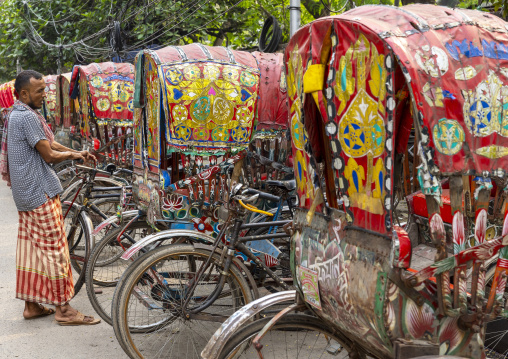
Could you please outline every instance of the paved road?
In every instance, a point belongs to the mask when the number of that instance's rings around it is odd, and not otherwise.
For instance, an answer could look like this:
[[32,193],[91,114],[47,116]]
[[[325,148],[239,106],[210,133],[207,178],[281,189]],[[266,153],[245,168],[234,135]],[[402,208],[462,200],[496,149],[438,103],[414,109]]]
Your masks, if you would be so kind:
[[[94,326],[84,327],[62,327],[57,325],[53,317],[47,317],[29,321],[24,320],[22,316],[24,302],[15,298],[15,256],[18,215],[11,194],[11,190],[6,186],[5,182],[0,180],[0,271],[2,275],[0,285],[0,358],[5,359],[15,358],[24,359],[31,359],[106,358],[123,358],[127,357],[116,341],[112,327],[105,323]],[[82,289],[71,303],[83,313],[97,316],[89,303],[86,290]]]

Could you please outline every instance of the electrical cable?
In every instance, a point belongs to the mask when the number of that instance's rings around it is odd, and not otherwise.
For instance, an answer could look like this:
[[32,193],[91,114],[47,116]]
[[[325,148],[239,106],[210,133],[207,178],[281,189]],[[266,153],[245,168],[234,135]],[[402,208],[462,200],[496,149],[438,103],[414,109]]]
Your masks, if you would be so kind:
[[[74,13],[63,19],[56,20],[50,21],[51,20],[46,20],[39,16],[28,4],[30,1],[25,0],[23,3],[25,4],[26,3],[28,8],[38,19],[47,23],[53,22],[56,23],[60,23],[65,21],[77,15],[79,10],[80,10],[92,0],[87,0],[82,6],[77,9],[72,10]],[[45,1],[40,1],[43,2],[50,2],[50,4],[52,0],[49,0]]]
[[216,20],[224,14],[229,11],[233,9],[240,4],[243,0],[240,0],[237,2],[229,8],[220,13],[218,16],[211,20],[206,23],[200,27],[188,33],[187,34],[176,39],[173,43],[175,43],[179,41],[185,37],[191,35],[197,31],[202,29],[207,26],[212,22]]
[[[139,42],[131,46],[124,51],[129,51],[143,46],[155,40],[164,35],[175,28],[179,25],[184,21],[188,19],[193,15],[200,9],[211,1],[212,0],[207,0],[199,6],[190,14],[168,29],[167,29],[162,33],[159,35],[155,37],[150,37],[146,38]],[[199,1],[199,0],[194,3],[195,4],[201,1]],[[193,7],[189,7],[187,11],[189,10]]]
[[346,0],[345,4],[344,4],[340,10],[336,11],[330,8],[324,1],[325,0],[320,0],[320,1],[323,5],[326,10],[331,13],[342,13],[347,5],[349,1],[350,0]]

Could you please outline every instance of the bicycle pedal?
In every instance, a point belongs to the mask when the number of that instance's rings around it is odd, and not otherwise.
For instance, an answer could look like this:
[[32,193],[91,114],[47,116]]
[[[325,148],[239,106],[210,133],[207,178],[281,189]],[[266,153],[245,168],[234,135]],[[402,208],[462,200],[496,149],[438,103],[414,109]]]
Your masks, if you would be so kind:
[[330,342],[330,343],[325,350],[330,354],[332,355],[336,355],[340,353],[341,352],[343,348],[339,343],[332,339]]
[[97,294],[103,294],[103,293],[102,289],[94,289],[94,293]]

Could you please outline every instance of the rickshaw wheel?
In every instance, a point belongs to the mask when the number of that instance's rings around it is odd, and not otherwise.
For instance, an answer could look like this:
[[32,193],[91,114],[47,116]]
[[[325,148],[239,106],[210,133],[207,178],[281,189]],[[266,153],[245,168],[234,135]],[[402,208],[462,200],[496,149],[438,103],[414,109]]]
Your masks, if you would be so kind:
[[[500,359],[508,357],[508,319],[503,317],[499,317],[489,322],[488,321],[485,331],[485,337],[484,344],[487,358],[492,359]],[[495,272],[497,261],[493,261],[487,269],[486,278],[486,284],[489,289]],[[504,295],[506,301],[508,298],[508,294],[506,289]]]
[[[319,318],[303,314],[288,314],[279,320],[266,334],[261,340],[263,357],[293,357],[293,354],[299,358],[349,358],[360,359],[367,358],[365,354],[355,350],[347,350],[353,346],[338,333],[330,331]],[[240,330],[228,341],[219,355],[219,359],[248,358],[260,358],[253,345],[252,341],[272,317],[267,317],[252,322]]]
[[[186,294],[197,268],[207,261],[211,254],[212,259],[204,277],[200,279],[188,306],[195,306],[205,302],[215,289],[218,281],[218,275],[223,269],[220,259],[220,255],[188,244],[176,244],[158,248],[148,252],[134,261],[128,268],[118,283],[112,303],[112,317],[115,334],[124,351],[132,358],[199,358],[199,353],[209,339],[221,324],[219,318],[224,320],[241,307],[253,300],[249,285],[238,268],[233,265],[228,269],[226,284],[213,304],[201,312],[202,317],[186,317],[181,310]],[[153,291],[155,281],[145,280],[154,277],[154,272],[165,279],[164,287],[158,286],[157,290]],[[165,289],[160,296],[161,288]]]

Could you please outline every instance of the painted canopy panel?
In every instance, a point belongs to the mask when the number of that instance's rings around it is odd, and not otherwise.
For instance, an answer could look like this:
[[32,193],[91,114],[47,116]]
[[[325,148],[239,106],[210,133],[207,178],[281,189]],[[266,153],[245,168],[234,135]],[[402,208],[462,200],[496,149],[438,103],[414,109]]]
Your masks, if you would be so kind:
[[[348,12],[345,19],[362,22],[379,35],[392,47],[402,66],[406,69],[407,79],[410,83],[423,133],[423,144],[435,151],[435,161],[430,162],[432,172],[452,172],[471,170],[478,174],[484,173],[503,174],[508,162],[508,39],[506,23],[493,15],[471,10],[455,10],[436,6],[410,5],[400,9],[390,8],[363,7]],[[387,17],[404,19],[397,27],[380,20],[380,10]]]
[[[342,199],[349,223],[381,233],[389,233],[391,224],[390,208],[392,147],[394,106],[393,89],[386,85],[393,80],[394,66],[386,66],[387,57],[394,60],[382,39],[370,33],[363,25],[337,21],[334,17],[310,23],[309,29],[301,30],[293,37],[286,51],[286,60],[288,68],[288,88],[295,173],[301,206],[311,209],[314,201],[320,201],[320,191],[324,192],[317,177],[319,172],[316,162],[325,155],[327,151],[331,152],[330,160],[334,177],[334,184],[328,184],[327,191],[337,190],[337,198]],[[309,81],[313,68],[329,64],[327,71]],[[319,121],[323,122],[329,145],[324,146]],[[319,82],[325,77],[327,82],[321,86],[323,91],[308,91],[312,86],[319,88]],[[320,118],[312,111],[312,107],[317,107]]]
[[75,87],[79,85],[80,97],[80,105],[83,113],[88,113],[89,99],[93,107],[93,111],[98,120],[98,123],[107,123],[111,122],[117,125],[131,125],[133,116],[134,71],[134,66],[130,64],[106,62],[107,63],[95,63],[85,66],[75,66],[73,70],[72,75],[69,92],[74,98],[76,95]]
[[48,121],[56,118],[57,108],[57,95],[56,97],[57,91],[57,75],[49,75],[44,77],[44,80],[46,84],[45,90],[46,96],[45,100],[46,108],[48,112]]
[[193,146],[197,149],[218,149],[232,147],[246,147],[252,134],[258,94],[259,72],[257,68],[250,68],[233,64],[225,64],[209,60],[205,62],[189,62],[182,64],[163,65],[159,67],[159,77],[165,79],[162,88],[166,118],[170,119],[167,133],[168,143],[177,146]]
[[[55,123],[58,126],[63,125],[64,128],[68,128],[71,126],[72,116],[72,110],[73,100],[72,102],[69,95],[70,83],[72,73],[67,73],[65,74],[59,75],[57,82],[56,95],[56,100]],[[61,109],[63,105],[63,110]]]
[[250,53],[239,51],[229,49],[225,47],[212,47],[196,43],[185,45],[186,46],[169,46],[159,50],[147,50],[146,52],[151,57],[152,57],[157,65],[170,63],[173,62],[183,62],[195,60],[214,60],[220,62],[234,63],[248,67],[254,68],[257,67],[256,61]]
[[[162,104],[162,113],[158,114],[167,118],[166,133],[167,144],[180,151],[200,153],[228,150],[232,148],[246,148],[253,132],[258,100],[260,71],[256,60],[251,54],[220,47],[210,47],[196,43],[179,47],[168,47],[158,51],[145,51],[145,75],[154,77],[145,86],[153,87],[150,83],[158,80],[160,88],[160,96],[150,91],[147,98],[147,109],[159,110],[160,106],[153,106],[150,100],[157,98]],[[158,68],[153,72],[152,63]],[[149,113],[149,117],[155,115]]]
[[[401,150],[397,141],[407,141],[407,135],[413,122],[406,99],[413,98],[415,113],[421,127],[423,148],[431,173],[464,172],[484,174],[504,175],[508,159],[508,38],[505,22],[491,15],[474,11],[459,11],[431,5],[413,5],[400,8],[381,6],[363,6],[337,16],[320,19],[299,30],[290,41],[285,56],[288,74],[288,89],[295,170],[302,207],[311,208],[319,189],[315,159],[322,155],[322,148],[307,107],[316,101],[330,142],[337,195],[342,198],[350,219],[355,225],[390,234],[393,150]],[[305,91],[304,78],[315,69],[322,64],[326,80],[321,91]]]
[[285,130],[289,128],[288,123],[288,113],[287,90],[286,79],[284,65],[283,54],[254,52],[253,55],[257,60],[260,71],[259,96],[258,107],[258,123],[256,127],[256,131],[265,130]]
[[14,90],[14,80],[11,81],[0,85],[0,108],[7,108],[11,107],[14,103],[15,99]]

